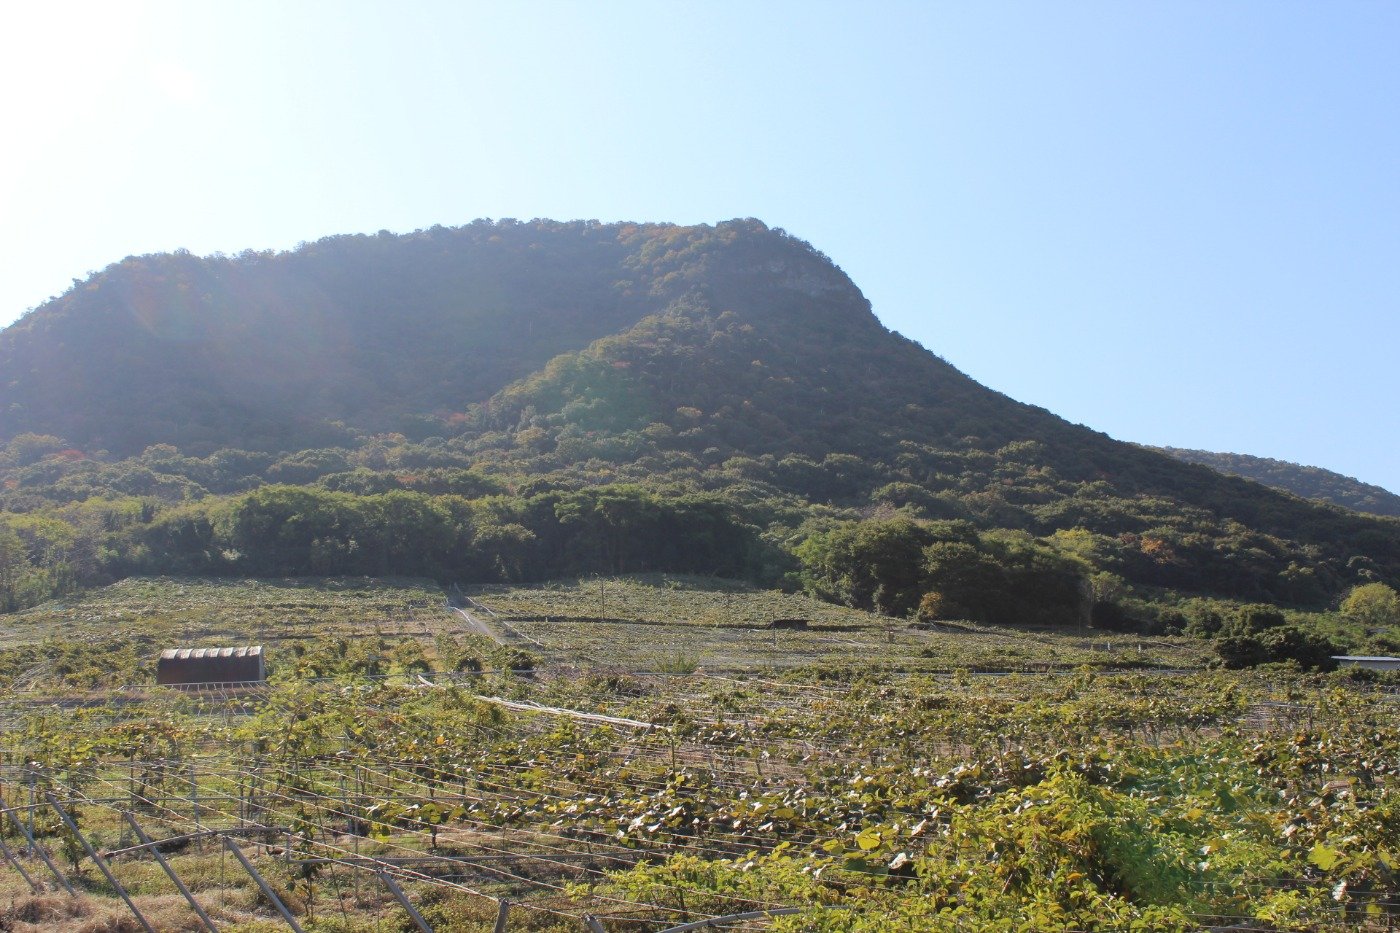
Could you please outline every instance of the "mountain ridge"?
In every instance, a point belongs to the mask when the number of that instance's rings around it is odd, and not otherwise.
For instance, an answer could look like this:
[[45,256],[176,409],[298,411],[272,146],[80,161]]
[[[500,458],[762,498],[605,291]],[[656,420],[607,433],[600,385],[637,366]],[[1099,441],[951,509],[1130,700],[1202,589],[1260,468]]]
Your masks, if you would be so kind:
[[1245,454],[1167,447],[1151,447],[1181,461],[1205,465],[1224,473],[1245,478],[1309,499],[1324,501],[1359,512],[1389,517],[1400,517],[1400,496],[1389,490],[1322,467]]

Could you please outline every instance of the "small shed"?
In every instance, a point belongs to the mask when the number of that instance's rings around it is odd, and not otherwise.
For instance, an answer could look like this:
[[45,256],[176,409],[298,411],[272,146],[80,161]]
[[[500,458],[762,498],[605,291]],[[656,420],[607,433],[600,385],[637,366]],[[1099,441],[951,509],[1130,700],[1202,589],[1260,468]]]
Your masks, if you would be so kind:
[[211,648],[183,648],[162,650],[157,667],[157,683],[163,685],[188,686],[263,682],[265,678],[263,646]]
[[1393,671],[1400,670],[1400,657],[1376,656],[1332,656],[1340,667],[1357,667],[1382,671]]

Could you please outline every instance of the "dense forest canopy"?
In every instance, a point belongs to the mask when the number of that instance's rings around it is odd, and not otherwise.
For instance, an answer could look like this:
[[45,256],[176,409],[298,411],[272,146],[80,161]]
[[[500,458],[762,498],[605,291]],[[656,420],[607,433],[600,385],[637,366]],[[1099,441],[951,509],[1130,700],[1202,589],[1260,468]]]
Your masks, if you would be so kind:
[[1400,523],[1305,501],[1080,427],[979,385],[919,345],[883,328],[850,278],[810,245],[752,219],[707,226],[489,221],[404,235],[337,236],[285,253],[129,257],[0,333],[0,603],[10,610],[69,588],[137,572],[257,575],[421,573],[462,582],[666,570],[742,576],[897,615],[1009,622],[1174,627],[1262,639],[1199,600],[1268,603],[1308,611],[1336,610],[1358,586],[1400,587]]

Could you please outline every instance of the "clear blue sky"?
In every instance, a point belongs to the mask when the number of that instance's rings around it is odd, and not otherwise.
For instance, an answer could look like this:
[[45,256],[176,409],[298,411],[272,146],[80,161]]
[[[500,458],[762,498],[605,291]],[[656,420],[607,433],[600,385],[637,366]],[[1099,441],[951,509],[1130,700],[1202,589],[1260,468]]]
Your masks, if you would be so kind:
[[331,233],[411,230],[493,217],[705,222],[753,215],[811,241],[851,274],[883,320],[991,387],[1126,440],[1250,453],[1318,464],[1400,491],[1400,3],[1369,2],[980,3],[247,2],[28,4],[5,9],[0,46],[0,321],[7,321],[124,255],[185,247],[196,253],[290,246]]

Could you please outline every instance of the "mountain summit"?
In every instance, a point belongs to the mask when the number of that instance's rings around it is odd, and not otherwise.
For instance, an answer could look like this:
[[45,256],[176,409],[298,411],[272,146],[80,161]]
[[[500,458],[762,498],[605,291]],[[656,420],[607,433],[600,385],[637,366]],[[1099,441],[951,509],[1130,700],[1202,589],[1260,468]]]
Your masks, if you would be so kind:
[[[486,423],[499,426],[507,409],[539,392],[647,389],[608,410],[610,424],[631,416],[670,421],[675,407],[698,408],[730,448],[824,452],[849,442],[849,435],[975,437],[1003,441],[1025,438],[1049,417],[983,389],[916,345],[883,329],[855,284],[812,246],[751,219],[710,226],[485,221],[405,235],[337,236],[287,252],[199,258],[185,253],[131,257],[95,275],[0,333],[0,440],[25,432],[58,435],[77,447],[126,456],[158,443],[201,454],[220,448],[298,449],[354,431],[452,434],[475,406],[497,403]],[[626,347],[631,359],[607,359],[617,371],[609,386],[585,386],[566,368],[593,365]]]

